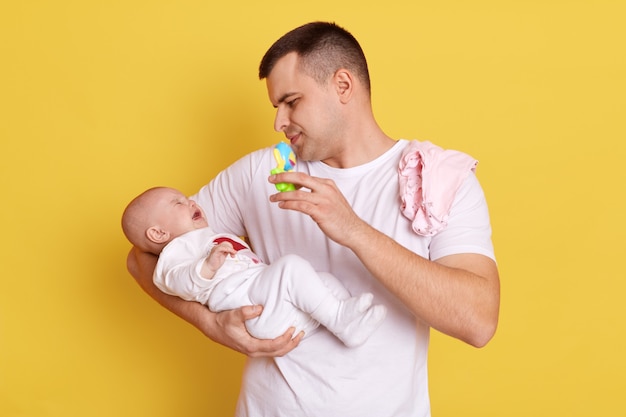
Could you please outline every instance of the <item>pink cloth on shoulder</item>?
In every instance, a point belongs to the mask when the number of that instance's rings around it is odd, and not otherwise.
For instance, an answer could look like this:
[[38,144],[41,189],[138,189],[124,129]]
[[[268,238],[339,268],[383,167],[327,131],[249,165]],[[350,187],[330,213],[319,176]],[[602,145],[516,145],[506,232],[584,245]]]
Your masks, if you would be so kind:
[[469,173],[475,171],[478,161],[466,154],[455,150],[445,150],[427,141],[411,141],[403,152],[398,168],[402,214],[412,221],[412,229],[420,236],[432,236],[441,231],[446,227],[450,209],[458,189]]

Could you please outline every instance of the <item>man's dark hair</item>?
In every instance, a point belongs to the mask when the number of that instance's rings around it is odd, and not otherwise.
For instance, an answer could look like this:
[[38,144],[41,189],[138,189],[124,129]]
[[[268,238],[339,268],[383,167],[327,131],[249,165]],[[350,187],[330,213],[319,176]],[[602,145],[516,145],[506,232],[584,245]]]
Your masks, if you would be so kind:
[[370,82],[369,73],[365,56],[357,40],[347,31],[334,23],[324,22],[312,22],[299,27],[285,34],[270,47],[261,61],[259,69],[259,78],[263,79],[268,77],[278,60],[292,52],[297,52],[302,70],[321,84],[326,82],[338,69],[344,68],[353,72],[363,85],[370,91]]

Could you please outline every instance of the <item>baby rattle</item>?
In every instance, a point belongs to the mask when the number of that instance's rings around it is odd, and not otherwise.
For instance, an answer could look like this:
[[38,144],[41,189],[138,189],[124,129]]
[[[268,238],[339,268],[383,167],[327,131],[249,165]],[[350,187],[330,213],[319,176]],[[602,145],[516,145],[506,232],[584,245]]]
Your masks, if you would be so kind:
[[[284,142],[280,142],[274,146],[274,157],[277,163],[277,167],[271,170],[272,175],[284,172],[292,171],[294,169],[296,162],[296,157],[290,146]],[[290,183],[278,183],[274,185],[279,192],[292,191],[296,189],[294,185]]]

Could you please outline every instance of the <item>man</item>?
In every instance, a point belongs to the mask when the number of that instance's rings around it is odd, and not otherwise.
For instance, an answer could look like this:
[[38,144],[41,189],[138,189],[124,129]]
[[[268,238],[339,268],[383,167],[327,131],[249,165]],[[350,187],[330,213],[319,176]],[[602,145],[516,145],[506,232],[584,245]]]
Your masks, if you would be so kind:
[[[283,36],[268,50],[261,63],[259,76],[266,81],[270,101],[276,109],[274,128],[285,133],[298,157],[297,171],[267,176],[273,162],[269,148],[249,154],[218,175],[193,198],[205,209],[211,225],[231,233],[247,236],[258,255],[269,262],[288,252],[307,258],[317,269],[335,274],[353,294],[367,290],[389,309],[387,319],[364,346],[354,349],[344,348],[324,332],[302,341],[289,332],[274,340],[255,340],[246,333],[243,321],[258,314],[259,306],[214,314],[199,306],[164,296],[154,289],[150,279],[155,260],[135,249],[129,255],[129,269],[142,287],[161,304],[202,330],[211,339],[249,355],[238,405],[239,416],[430,416],[427,381],[427,352],[430,327],[479,347],[491,340],[497,325],[499,305],[499,279],[490,238],[491,232],[486,203],[477,179],[471,172],[454,193],[446,228],[430,237],[414,233],[410,220],[401,214],[397,167],[409,141],[395,141],[383,132],[373,116],[367,63],[358,42],[349,33],[332,23],[314,22],[297,28]],[[296,183],[297,191],[276,193],[271,185],[280,182]],[[434,177],[432,187],[441,186]]]

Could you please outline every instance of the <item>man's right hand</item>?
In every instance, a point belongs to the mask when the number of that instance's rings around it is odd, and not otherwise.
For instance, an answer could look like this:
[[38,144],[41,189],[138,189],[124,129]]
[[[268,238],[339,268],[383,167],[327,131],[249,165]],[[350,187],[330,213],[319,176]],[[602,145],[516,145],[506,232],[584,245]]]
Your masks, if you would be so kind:
[[283,356],[298,346],[304,334],[302,332],[293,338],[294,328],[290,328],[282,335],[273,339],[259,339],[255,338],[249,334],[245,326],[245,321],[259,316],[262,311],[262,306],[245,306],[238,309],[225,311],[218,313],[213,313],[215,322],[212,333],[206,335],[214,341],[251,357],[276,357]]

